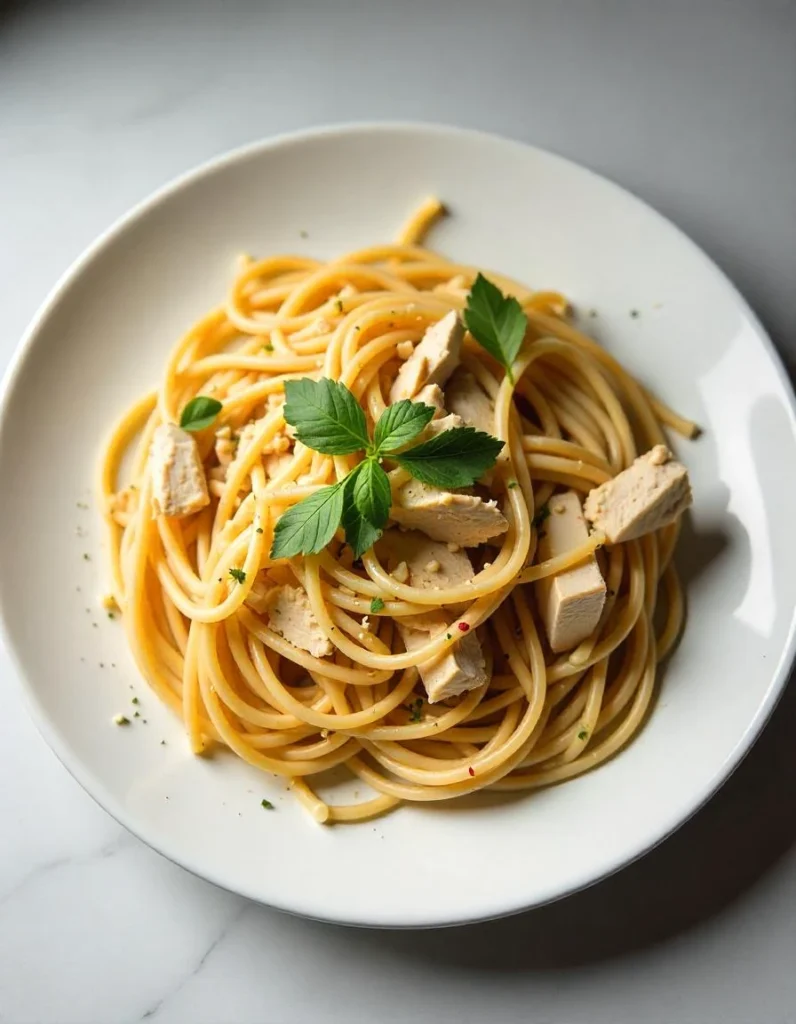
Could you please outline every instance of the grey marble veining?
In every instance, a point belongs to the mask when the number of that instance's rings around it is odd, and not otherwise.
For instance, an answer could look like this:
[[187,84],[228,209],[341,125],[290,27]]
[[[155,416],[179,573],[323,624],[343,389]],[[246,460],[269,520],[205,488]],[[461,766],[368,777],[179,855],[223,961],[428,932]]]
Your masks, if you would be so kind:
[[[5,365],[25,325],[55,280],[90,241],[128,207],[174,175],[228,148],[280,131],[331,121],[388,118],[446,121],[496,131],[549,147],[613,177],[671,216],[728,271],[759,312],[792,367],[796,362],[796,59],[796,4],[790,1],[492,0],[490,4],[441,0],[216,3],[145,0],[135,3],[43,2],[0,4],[0,364]],[[796,691],[787,693],[762,740],[723,791],[670,841],[613,879],[558,904],[509,921],[436,933],[373,933],[336,929],[280,915],[222,892],[168,863],[124,831],[85,795],[46,748],[22,707],[1,653],[0,779],[0,1024],[204,1024],[400,1021],[655,1024],[787,1024],[796,1018]]]

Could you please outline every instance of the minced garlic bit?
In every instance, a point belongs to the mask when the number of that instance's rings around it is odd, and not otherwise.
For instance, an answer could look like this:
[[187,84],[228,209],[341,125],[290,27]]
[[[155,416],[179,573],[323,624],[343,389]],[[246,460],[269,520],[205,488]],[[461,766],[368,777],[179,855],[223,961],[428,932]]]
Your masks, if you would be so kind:
[[672,456],[670,451],[663,445],[656,445],[651,450],[649,456],[649,461],[651,465],[663,465],[670,461]]
[[460,549],[460,545],[452,542],[447,542],[447,548],[450,553],[457,553]]
[[405,361],[409,359],[414,350],[414,345],[410,340],[406,340],[399,343],[396,347],[396,352],[399,358]]
[[391,573],[392,577],[399,583],[406,583],[409,575],[409,570],[406,561],[401,561]]
[[439,560],[433,559],[426,563],[425,568],[427,572],[431,573],[435,573],[439,572],[441,567]]
[[370,620],[368,616],[364,616],[361,622],[361,626],[364,631],[369,632],[370,630]]

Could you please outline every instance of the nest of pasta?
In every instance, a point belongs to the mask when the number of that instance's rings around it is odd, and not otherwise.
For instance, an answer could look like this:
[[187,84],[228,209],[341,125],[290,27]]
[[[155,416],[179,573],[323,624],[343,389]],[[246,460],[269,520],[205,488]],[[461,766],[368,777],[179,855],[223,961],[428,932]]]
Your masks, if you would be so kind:
[[[639,730],[652,701],[657,667],[679,636],[683,604],[672,558],[684,499],[660,526],[651,518],[642,536],[610,537],[600,526],[609,486],[644,457],[644,473],[670,461],[642,455],[666,445],[665,427],[690,436],[696,429],[650,396],[605,349],[576,327],[564,296],[531,290],[490,272],[487,278],[525,318],[516,358],[505,365],[466,328],[468,302],[479,273],[420,246],[420,240],[441,207],[431,201],[414,216],[396,241],[325,262],[297,255],[242,260],[226,303],[194,326],[170,353],[160,386],[123,415],[106,449],[102,487],[111,542],[113,590],[139,669],[158,696],[182,717],[194,753],[224,746],[259,769],[288,777],[297,796],[320,821],[359,821],[406,801],[442,801],[480,790],[529,790],[574,777],[611,757]],[[308,446],[286,416],[286,384],[303,380],[344,385],[361,408],[369,436],[397,401],[396,382],[410,378],[415,400],[435,410],[417,436],[421,443],[444,430],[470,427],[503,443],[491,466],[465,487],[440,488],[417,480],[393,451],[380,460],[390,488],[389,514],[367,549],[359,552],[342,520],[320,549],[279,556],[279,518],[356,470],[363,453],[327,454]],[[409,366],[426,337],[446,319],[460,334],[456,357],[440,376]],[[362,803],[321,800],[316,782],[342,764],[372,791]],[[200,397],[198,427],[183,438],[185,410]],[[125,480],[120,468],[128,449],[134,452]]]

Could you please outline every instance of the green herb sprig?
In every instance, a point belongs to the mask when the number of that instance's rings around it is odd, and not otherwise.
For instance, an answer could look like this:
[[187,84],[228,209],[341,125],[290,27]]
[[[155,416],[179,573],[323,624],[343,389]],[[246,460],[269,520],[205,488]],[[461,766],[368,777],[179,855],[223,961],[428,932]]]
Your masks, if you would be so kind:
[[187,431],[194,432],[202,430],[210,426],[214,421],[222,408],[222,403],[216,399],[200,395],[190,400],[183,409],[180,420],[180,427]]
[[510,381],[514,382],[513,365],[524,339],[527,327],[527,317],[516,298],[504,296],[499,288],[479,273],[469,292],[464,315],[465,324],[475,340],[505,368]]
[[375,426],[373,439],[369,438],[365,415],[355,396],[342,383],[325,378],[316,381],[306,378],[285,382],[284,418],[294,429],[296,439],[311,449],[329,455],[348,455],[362,452],[365,458],[339,482],[322,488],[283,513],[276,525],[270,557],[278,559],[319,552],[328,544],[342,523],[347,541],[357,559],[377,541],[388,519],[391,502],[390,481],[381,464],[385,455],[423,483],[444,488],[471,486],[494,464],[504,442],[470,427],[452,428],[410,448],[405,447],[422,432],[436,414],[433,407],[404,399],[387,408]]

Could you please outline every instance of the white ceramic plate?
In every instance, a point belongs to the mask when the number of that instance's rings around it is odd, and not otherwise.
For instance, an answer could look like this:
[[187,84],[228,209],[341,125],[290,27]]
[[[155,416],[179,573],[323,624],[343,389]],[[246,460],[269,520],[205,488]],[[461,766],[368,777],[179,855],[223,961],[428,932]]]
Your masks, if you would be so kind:
[[[793,396],[772,346],[743,300],[708,258],[667,221],[615,185],[548,153],[481,134],[421,126],[354,126],[301,134],[256,145],[210,164],[157,194],[114,227],[68,272],[35,320],[6,381],[0,438],[0,598],[5,629],[24,691],[40,729],[70,771],[119,821],[173,860],[228,889],[293,912],[341,922],[389,926],[439,925],[497,916],[552,900],[613,872],[657,843],[696,810],[731,772],[758,734],[782,689],[791,659],[796,598],[796,452]],[[431,244],[461,261],[501,270],[535,286],[563,290],[581,310],[598,311],[587,323],[636,375],[707,430],[696,444],[678,446],[692,473],[696,503],[680,557],[688,580],[689,622],[683,641],[665,671],[656,708],[645,731],[621,756],[587,776],[559,787],[484,807],[474,803],[408,808],[371,824],[325,828],[312,823],[277,781],[226,755],[203,761],[189,755],[179,724],[149,695],[125,649],[122,629],[97,607],[105,576],[92,488],[101,439],[121,409],[156,382],[176,336],[223,297],[237,252],[330,255],[390,238],[413,205],[432,191],[444,198],[453,215],[435,231]],[[129,711],[133,684],[145,722],[123,730],[110,725],[114,712]],[[277,804],[273,813],[259,807],[263,795]]]

